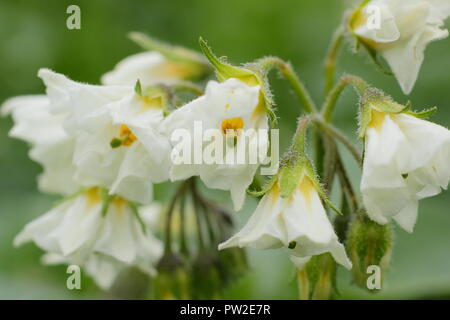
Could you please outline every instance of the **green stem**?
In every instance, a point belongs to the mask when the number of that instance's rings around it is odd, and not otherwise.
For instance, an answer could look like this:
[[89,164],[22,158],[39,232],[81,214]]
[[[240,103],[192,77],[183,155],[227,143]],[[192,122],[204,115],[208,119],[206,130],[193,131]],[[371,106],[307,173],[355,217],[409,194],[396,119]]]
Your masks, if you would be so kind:
[[341,157],[338,153],[337,160],[337,170],[341,187],[347,198],[348,203],[351,207],[350,208],[352,212],[354,212],[358,211],[359,207],[358,199],[357,198],[351,183],[350,179],[342,161]]
[[325,62],[325,96],[330,92],[334,85],[336,69],[336,61],[341,47],[344,39],[344,34],[345,28],[341,25],[335,32],[332,39],[327,55]]
[[299,154],[299,155],[304,156],[305,154],[305,149],[306,137],[307,129],[309,122],[309,117],[305,116],[299,119],[297,126],[296,132],[293,139],[292,150]]
[[187,256],[189,252],[186,239],[186,213],[185,200],[186,202],[185,196],[182,196],[180,200],[180,205],[179,203],[180,209],[180,252],[185,255]]
[[199,208],[198,200],[196,194],[197,191],[196,188],[195,180],[192,180],[191,187],[191,191],[192,201],[194,205],[194,210],[195,218],[197,229],[198,243],[199,247],[198,248],[198,252],[200,252],[204,251],[205,247],[205,240],[203,235],[203,231],[199,210],[202,210],[202,208]]
[[273,68],[277,68],[290,84],[294,92],[302,104],[305,110],[305,112],[309,114],[314,112],[317,110],[316,106],[309,93],[300,79],[295,72],[291,64],[277,57],[266,57],[258,60],[257,64],[264,70],[268,72]]
[[165,245],[164,249],[166,253],[170,253],[172,249],[171,245],[172,241],[172,221],[173,213],[175,209],[175,206],[180,196],[182,196],[186,189],[187,187],[188,189],[191,184],[191,179],[188,179],[179,186],[171,200],[168,209],[165,228],[165,241],[164,245]]
[[352,75],[343,75],[338,82],[328,94],[326,99],[322,108],[322,113],[323,119],[327,122],[331,122],[332,114],[335,108],[338,99],[343,91],[348,85],[352,85],[357,92],[361,98],[369,87],[369,86],[364,80],[359,77]]
[[345,134],[341,132],[341,131],[325,121],[320,117],[314,117],[313,119],[314,123],[326,132],[330,137],[335,138],[341,142],[350,152],[360,166],[362,165],[362,158],[356,146],[347,138]]

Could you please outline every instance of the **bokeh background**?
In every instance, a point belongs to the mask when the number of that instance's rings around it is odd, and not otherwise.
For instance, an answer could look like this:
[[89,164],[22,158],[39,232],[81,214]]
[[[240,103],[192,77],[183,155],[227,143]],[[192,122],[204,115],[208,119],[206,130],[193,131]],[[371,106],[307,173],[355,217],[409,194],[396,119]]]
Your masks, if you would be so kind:
[[[97,84],[100,76],[127,55],[139,52],[140,48],[126,38],[127,33],[134,30],[144,32],[161,39],[196,49],[200,35],[207,39],[218,55],[227,55],[232,62],[243,63],[267,55],[275,55],[291,61],[318,103],[323,101],[323,60],[330,37],[352,1],[324,0],[223,0],[173,0],[121,1],[117,0],[53,1],[0,0],[0,103],[10,96],[41,93],[45,89],[36,74],[39,67],[47,67],[67,75],[75,80]],[[82,290],[69,291],[66,286],[66,267],[45,267],[38,262],[42,252],[31,243],[18,249],[12,247],[12,240],[25,223],[47,211],[57,198],[37,193],[35,179],[41,168],[27,157],[27,145],[21,141],[10,139],[7,134],[12,125],[11,119],[1,118],[0,123],[0,299],[81,299],[114,297],[111,293],[101,292],[89,278],[83,278]],[[395,245],[391,267],[387,275],[383,290],[378,293],[368,293],[352,285],[350,274],[343,269],[339,269],[340,298],[379,299],[450,298],[450,192],[445,192],[438,196],[421,202],[419,219],[414,234],[409,234],[395,227]],[[432,120],[445,126],[450,126],[450,39],[431,44],[428,48],[420,77],[412,94],[408,98],[402,94],[394,78],[379,73],[364,54],[353,54],[346,48],[341,56],[338,73],[348,72],[362,76],[373,84],[389,93],[400,102],[411,100],[417,109],[438,105],[439,111]],[[296,286],[293,269],[284,253],[277,251],[260,252],[249,250],[251,272],[225,291],[225,299],[296,299]],[[287,146],[299,112],[298,104],[284,81],[273,74],[271,78],[279,111],[282,149]],[[338,126],[353,136],[356,129],[356,96],[349,89],[340,101],[335,119]],[[66,25],[66,9],[71,3],[81,6],[81,30],[67,30]],[[256,204],[253,199],[248,199],[244,211],[236,215],[240,226],[244,223]],[[358,184],[359,170],[347,156],[354,183]],[[161,187],[157,195],[162,198],[167,197],[167,190]],[[228,195],[224,193],[219,195],[224,205],[228,205]]]

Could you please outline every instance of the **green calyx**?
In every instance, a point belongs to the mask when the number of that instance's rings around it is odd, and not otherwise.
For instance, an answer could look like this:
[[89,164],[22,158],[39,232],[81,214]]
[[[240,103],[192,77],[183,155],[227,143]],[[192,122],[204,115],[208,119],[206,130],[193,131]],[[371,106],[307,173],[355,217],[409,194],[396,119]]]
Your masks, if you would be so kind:
[[350,259],[352,260],[353,266],[352,271],[355,282],[360,286],[367,289],[367,279],[371,275],[369,267],[374,266],[379,267],[381,271],[381,282],[385,272],[388,267],[390,260],[393,245],[392,232],[389,225],[380,225],[372,221],[365,216],[361,215],[354,220],[350,227],[346,246],[348,250]]
[[200,37],[199,42],[202,51],[214,68],[216,72],[217,79],[222,82],[231,78],[235,78],[245,83],[250,86],[260,86],[261,89],[260,94],[260,101],[257,107],[260,107],[268,113],[272,121],[276,121],[276,116],[272,108],[274,104],[266,73],[258,63],[248,63],[241,67],[235,66],[229,63],[223,58],[219,58],[214,54],[212,50],[204,39]]
[[324,300],[331,299],[336,292],[336,274],[337,266],[332,256],[328,253],[324,253],[324,254],[312,256],[310,260],[301,270],[297,270],[297,274],[299,287],[299,298],[302,300]]
[[411,110],[413,105],[409,102],[403,105],[396,102],[390,97],[386,95],[380,90],[373,88],[368,88],[362,97],[360,103],[360,114],[358,134],[359,138],[364,139],[367,128],[377,119],[374,119],[374,112],[393,114],[400,114],[402,113],[423,119],[429,118],[431,116],[437,111],[437,107],[429,108],[419,112]]
[[397,114],[404,112],[408,109],[408,107],[395,102],[392,98],[384,94],[381,90],[374,88],[368,88],[362,96],[360,102],[360,111],[359,122],[358,137],[362,139],[365,137],[365,134],[368,127],[372,122],[373,118],[373,111],[384,113],[388,113]]
[[281,197],[286,198],[290,197],[304,179],[309,179],[315,189],[323,201],[338,214],[341,215],[343,214],[332,204],[320,182],[319,178],[310,161],[305,154],[305,145],[307,129],[309,121],[309,117],[304,117],[299,119],[297,131],[295,135],[290,149],[281,162],[280,169],[278,173],[278,181],[280,188],[280,193]]

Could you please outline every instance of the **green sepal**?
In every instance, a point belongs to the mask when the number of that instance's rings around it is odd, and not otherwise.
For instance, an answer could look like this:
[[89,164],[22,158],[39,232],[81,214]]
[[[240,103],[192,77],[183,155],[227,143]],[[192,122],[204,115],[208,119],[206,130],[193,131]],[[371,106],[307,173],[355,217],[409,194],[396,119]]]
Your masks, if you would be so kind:
[[281,163],[281,167],[278,174],[279,176],[280,194],[282,198],[289,198],[298,186],[300,182],[304,175],[304,170],[305,162],[309,162],[304,156],[292,155],[285,158]]
[[112,201],[114,197],[114,195],[110,195],[108,190],[104,188],[101,188],[100,192],[102,200],[101,215],[103,217],[105,217],[107,213],[109,206]]
[[53,205],[55,207],[67,201],[73,200],[74,199],[88,190],[88,188],[84,187],[82,187],[77,191],[65,197],[54,202]]
[[232,65],[226,62],[224,58],[219,59],[213,52],[204,39],[201,36],[199,39],[200,48],[206,57],[216,70],[217,78],[221,81],[231,78],[237,78],[247,83],[253,81],[254,85],[258,84],[258,80],[256,76],[251,72],[238,67]]
[[381,90],[374,88],[368,88],[365,92],[364,96],[361,98],[360,105],[359,123],[358,130],[358,136],[360,139],[364,138],[366,130],[372,119],[372,110],[374,110],[385,113],[399,114],[404,112],[410,108],[410,104],[404,105],[400,104],[396,102],[390,97],[384,94]]
[[418,112],[414,111],[407,111],[404,113],[421,119],[426,119],[432,116],[438,109],[437,107],[432,107]]
[[270,89],[269,82],[266,74],[257,62],[253,63],[248,63],[241,67],[234,66],[226,61],[224,58],[218,58],[204,39],[200,37],[199,42],[202,51],[207,58],[216,70],[216,75],[219,81],[224,81],[230,78],[235,78],[245,83],[250,86],[260,85],[262,97],[264,101],[264,108],[273,123],[276,123],[276,116],[273,109],[274,103]]
[[256,197],[260,197],[267,193],[274,185],[277,181],[278,177],[277,173],[276,175],[272,176],[272,178],[265,183],[259,191],[247,189],[246,192],[248,195]]
[[384,74],[389,76],[393,76],[393,73],[385,68],[381,63],[379,60],[379,56],[378,51],[369,46],[369,45],[358,39],[358,41],[366,50],[370,59],[378,70]]
[[139,213],[138,207],[136,203],[129,201],[128,202],[128,203],[130,207],[131,208],[133,213],[138,221],[141,227],[144,234],[146,234],[146,226]]

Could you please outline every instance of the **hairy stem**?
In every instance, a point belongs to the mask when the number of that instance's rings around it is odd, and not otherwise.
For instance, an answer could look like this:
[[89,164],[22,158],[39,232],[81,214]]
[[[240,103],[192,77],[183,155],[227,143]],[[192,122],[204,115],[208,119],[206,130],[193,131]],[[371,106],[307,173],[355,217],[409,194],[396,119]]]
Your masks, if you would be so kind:
[[325,133],[331,137],[336,139],[342,143],[349,151],[355,159],[360,166],[362,165],[362,157],[356,146],[348,139],[346,135],[336,128],[329,123],[325,122],[321,117],[314,117],[313,120],[316,125],[320,128],[325,131]]
[[265,71],[269,71],[273,68],[277,68],[285,78],[290,84],[295,94],[298,98],[302,104],[306,113],[314,113],[317,109],[315,104],[306,88],[294,70],[291,64],[277,57],[266,57],[261,59],[257,62]]
[[369,86],[364,80],[359,77],[352,75],[343,75],[338,82],[328,94],[321,111],[323,119],[327,122],[330,122],[338,99],[343,91],[348,85],[352,85],[355,89],[360,97],[362,97]]
[[341,47],[344,39],[344,30],[345,30],[343,26],[340,26],[335,32],[331,41],[325,61],[324,67],[325,69],[325,96],[330,92],[334,85],[336,69],[336,61]]

